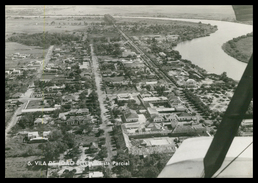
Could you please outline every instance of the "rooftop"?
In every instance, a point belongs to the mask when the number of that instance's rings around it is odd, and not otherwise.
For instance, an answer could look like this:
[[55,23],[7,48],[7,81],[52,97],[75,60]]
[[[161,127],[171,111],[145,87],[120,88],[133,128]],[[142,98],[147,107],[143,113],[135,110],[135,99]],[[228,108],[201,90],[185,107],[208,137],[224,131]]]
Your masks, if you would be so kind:
[[159,101],[164,100],[168,100],[168,98],[166,97],[146,97],[142,99],[142,100],[146,102]]

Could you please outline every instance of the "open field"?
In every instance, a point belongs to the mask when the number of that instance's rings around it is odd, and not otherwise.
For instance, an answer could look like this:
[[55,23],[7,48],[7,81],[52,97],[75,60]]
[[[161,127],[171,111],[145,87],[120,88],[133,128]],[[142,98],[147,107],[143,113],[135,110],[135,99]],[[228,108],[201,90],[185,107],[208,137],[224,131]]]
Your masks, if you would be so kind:
[[[21,67],[27,65],[30,61],[37,60],[41,60],[43,59],[46,52],[47,51],[43,49],[36,46],[27,46],[19,43],[13,42],[6,42],[5,45],[5,56],[6,54],[5,63],[5,70],[7,70],[10,68],[14,68]],[[21,59],[16,59],[12,60],[11,58],[13,53],[27,54],[31,54],[31,56],[27,58]]]
[[91,5],[78,6],[74,5],[67,6],[67,5],[60,6],[46,5],[48,6],[41,5],[39,6],[22,6],[6,6],[6,15],[20,16],[25,15],[35,16],[52,15],[91,15],[102,15],[107,14],[116,15],[139,16],[159,16],[181,18],[198,18],[224,20],[235,20],[234,12],[231,5],[214,5],[210,6],[206,5],[200,5],[188,6],[181,5],[177,6],[173,5],[127,5]]
[[127,93],[132,93],[137,92],[134,87],[121,87],[115,88],[117,87],[112,88],[108,87],[106,88],[107,94],[112,94]]
[[29,17],[30,18],[18,19],[14,19],[12,18],[6,19],[6,30],[5,30],[7,38],[13,34],[14,33],[39,33],[44,31],[47,32],[51,33],[55,32],[60,33],[65,33],[69,32],[73,33],[73,31],[80,31],[80,29],[85,30],[87,30],[87,25],[83,25],[85,21],[89,26],[93,21],[94,23],[99,22],[103,22],[103,18],[98,19],[86,18],[85,18],[81,20],[77,20],[72,18],[62,17],[64,18],[48,17],[43,17],[39,18]]
[[[5,151],[5,157],[23,157],[33,155],[41,155],[42,153],[42,151],[36,147],[40,144],[38,143],[29,144],[27,143],[23,143],[23,140],[24,136],[22,135],[15,135],[13,136],[7,140],[5,148],[10,148],[10,149]],[[12,134],[15,131],[20,131],[22,130],[17,130],[18,128],[17,126],[16,129],[12,130]],[[25,129],[21,131],[26,131],[26,129]]]
[[6,112],[5,113],[5,128],[6,126],[11,118],[12,118],[13,115],[15,110],[14,111]]
[[29,102],[26,108],[27,109],[35,109],[42,108],[46,108],[49,106],[41,105],[42,100],[33,100],[29,101]]
[[55,75],[57,74],[47,74],[43,73],[41,77],[41,79],[53,79],[57,77]]
[[175,145],[174,140],[176,138],[163,137],[160,137],[156,138],[146,138],[141,140],[144,140],[147,146],[151,146],[162,145]]
[[[34,160],[36,161],[41,158],[38,156],[29,156],[27,157],[17,157],[5,158],[5,178],[20,178],[24,177],[29,178],[33,178],[46,177],[46,171],[42,169],[32,170],[28,170],[27,165],[28,161],[29,161],[33,162]],[[37,166],[40,167],[42,166]]]

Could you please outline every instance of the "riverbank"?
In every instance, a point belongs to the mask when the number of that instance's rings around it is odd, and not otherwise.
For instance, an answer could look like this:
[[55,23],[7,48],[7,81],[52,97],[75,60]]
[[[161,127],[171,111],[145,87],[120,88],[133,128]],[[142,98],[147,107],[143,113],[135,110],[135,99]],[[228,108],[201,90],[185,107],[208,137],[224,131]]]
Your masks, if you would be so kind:
[[253,34],[248,34],[245,36],[241,36],[233,39],[227,42],[222,45],[222,49],[223,49],[225,53],[241,62],[248,63],[251,56],[253,52]]
[[239,81],[246,67],[246,63],[239,61],[225,53],[221,47],[227,41],[242,35],[253,32],[253,26],[245,24],[232,22],[220,21],[213,20],[193,19],[168,18],[150,17],[114,16],[114,18],[126,18],[145,19],[168,20],[174,20],[190,22],[209,24],[213,26],[216,25],[218,30],[208,36],[196,38],[192,40],[179,43],[172,49],[179,51],[183,59],[191,60],[193,64],[197,65],[204,69],[209,73],[213,73],[219,75],[226,71],[227,76],[237,81]]

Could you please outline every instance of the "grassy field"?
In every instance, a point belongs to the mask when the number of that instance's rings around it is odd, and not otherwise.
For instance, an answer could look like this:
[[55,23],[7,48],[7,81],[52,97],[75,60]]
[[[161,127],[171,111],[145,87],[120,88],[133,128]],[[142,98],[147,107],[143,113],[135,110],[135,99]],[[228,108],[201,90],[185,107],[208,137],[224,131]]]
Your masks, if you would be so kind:
[[88,19],[90,18],[80,20],[68,19],[67,17],[63,18],[53,17],[37,18],[29,17],[31,18],[17,19],[7,19],[6,22],[6,31],[5,29],[6,34],[6,38],[13,34],[14,33],[36,33],[43,32],[43,31],[51,33],[55,32],[60,33],[65,33],[69,32],[73,33],[73,31],[78,31],[82,29],[83,30],[87,29],[87,25],[84,25],[84,21],[85,23],[86,21],[89,26],[92,22],[103,22],[103,19]]
[[27,163],[30,161],[32,162],[38,160],[43,157],[41,157],[41,152],[42,151],[37,148],[38,144],[32,144],[22,143],[23,137],[24,136],[15,136],[13,137],[8,139],[5,146],[5,177],[11,178],[30,177],[28,178],[37,177],[45,177],[45,170],[41,169],[42,167],[39,166],[34,169],[28,169]]
[[[5,178],[40,178],[38,177],[46,178],[46,171],[42,169],[30,170],[27,168],[27,164],[29,161],[34,162],[32,161],[36,161],[41,157],[37,156],[31,156],[27,157],[17,157],[5,158]],[[38,167],[40,167],[39,165]]]
[[107,94],[112,94],[127,93],[133,93],[138,91],[133,87],[128,87],[124,86],[126,87],[121,87],[115,88],[117,87],[111,88],[108,87],[106,88]]
[[5,113],[5,128],[6,126],[7,125],[9,121],[12,117],[15,111],[14,109],[14,111],[6,112]]
[[[37,148],[38,144],[38,143],[31,144],[23,143],[23,140],[24,136],[20,135],[15,135],[8,139],[8,140],[5,147],[7,148],[7,147],[11,149],[5,151],[5,156],[8,157],[20,157],[32,155],[40,155],[42,154],[41,150]],[[26,129],[22,130],[20,129],[19,131],[26,131]],[[15,130],[19,127],[15,127],[17,128],[12,131],[16,131],[18,130]]]
[[42,108],[46,108],[49,106],[43,105],[41,105],[41,101],[43,100],[31,100],[27,106],[26,109],[35,109]]

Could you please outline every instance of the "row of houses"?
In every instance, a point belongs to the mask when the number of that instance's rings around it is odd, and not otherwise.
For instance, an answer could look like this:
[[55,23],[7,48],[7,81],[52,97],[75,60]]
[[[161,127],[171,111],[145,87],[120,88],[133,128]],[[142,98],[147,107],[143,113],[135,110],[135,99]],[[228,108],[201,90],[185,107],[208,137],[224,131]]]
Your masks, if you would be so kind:
[[12,57],[12,60],[17,59],[22,59],[27,58],[31,56],[31,54],[21,54],[17,52],[18,53],[14,53]]
[[6,71],[5,70],[5,75],[18,75],[22,74],[22,71],[19,69],[14,69],[12,68],[10,69]]
[[71,116],[67,119],[63,121],[61,120],[56,121],[57,124],[64,124],[74,126],[90,123],[92,123],[92,117],[89,115],[85,115],[83,116]]

